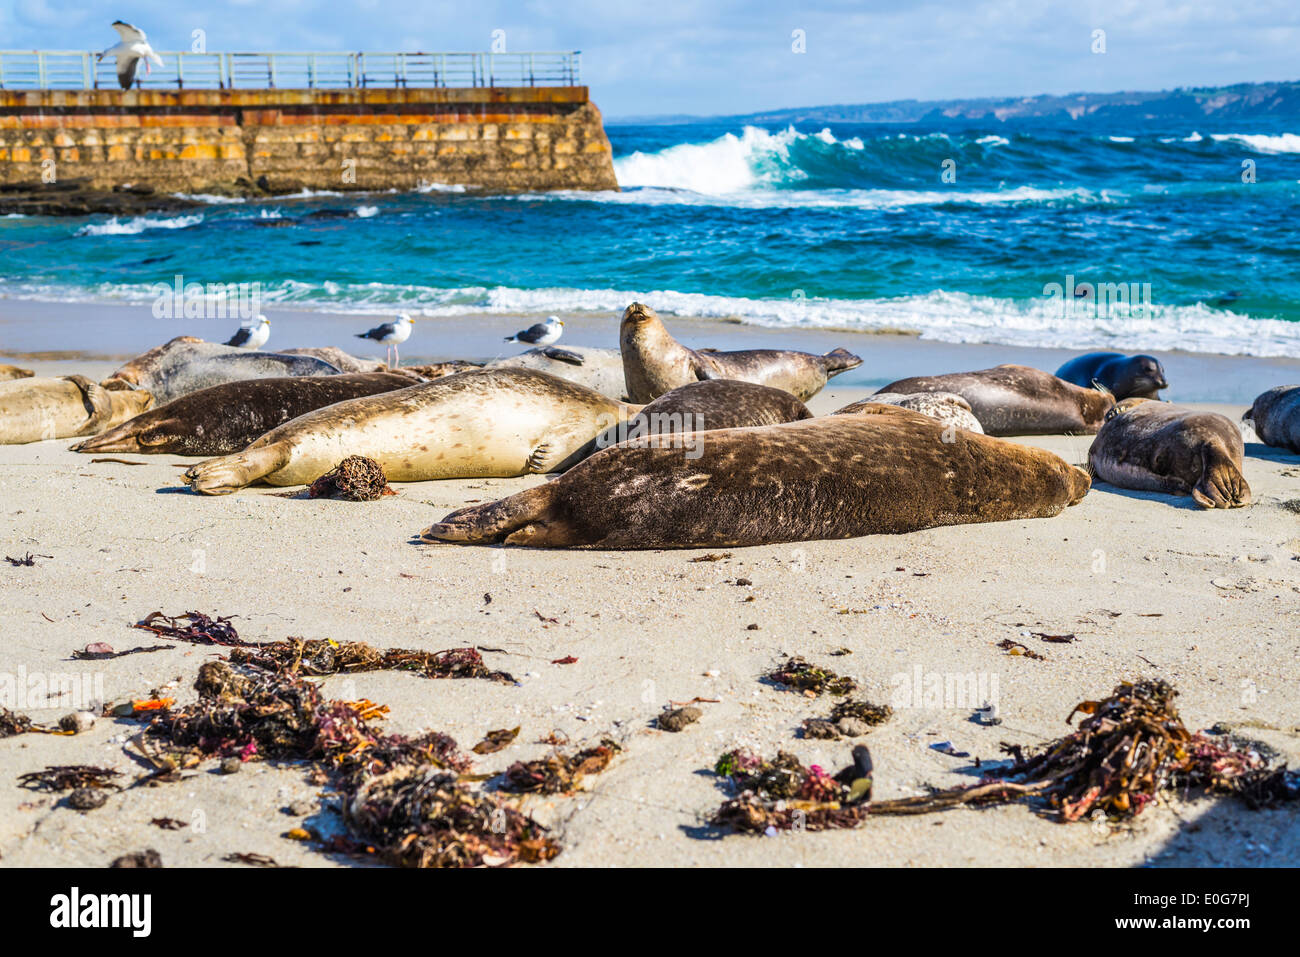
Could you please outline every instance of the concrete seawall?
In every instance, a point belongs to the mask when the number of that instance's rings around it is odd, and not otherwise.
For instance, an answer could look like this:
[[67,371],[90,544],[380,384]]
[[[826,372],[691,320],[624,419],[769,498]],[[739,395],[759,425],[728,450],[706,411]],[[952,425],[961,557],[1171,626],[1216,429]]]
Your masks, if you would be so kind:
[[99,190],[141,185],[162,192],[206,193],[287,192],[301,190],[407,190],[434,183],[465,185],[491,190],[617,189],[609,142],[586,86],[304,90],[54,90],[0,91],[0,187],[83,180]]

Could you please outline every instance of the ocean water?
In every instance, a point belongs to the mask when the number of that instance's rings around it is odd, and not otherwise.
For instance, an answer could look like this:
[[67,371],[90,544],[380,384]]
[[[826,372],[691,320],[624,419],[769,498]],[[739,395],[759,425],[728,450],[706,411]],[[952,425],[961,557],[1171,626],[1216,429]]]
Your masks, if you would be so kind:
[[[380,314],[585,313],[614,316],[633,298],[684,316],[730,318],[762,326],[913,330],[932,339],[1066,348],[1165,349],[1258,356],[1300,356],[1300,134],[1284,129],[1065,130],[1056,125],[954,128],[839,124],[765,127],[713,122],[665,126],[609,125],[620,192],[492,196],[435,184],[411,193],[357,194],[321,193],[239,203],[207,197],[198,211],[123,218],[0,218],[0,298],[150,303],[158,283],[259,284],[265,305]],[[1085,295],[1088,284],[1121,284],[1143,307]]]

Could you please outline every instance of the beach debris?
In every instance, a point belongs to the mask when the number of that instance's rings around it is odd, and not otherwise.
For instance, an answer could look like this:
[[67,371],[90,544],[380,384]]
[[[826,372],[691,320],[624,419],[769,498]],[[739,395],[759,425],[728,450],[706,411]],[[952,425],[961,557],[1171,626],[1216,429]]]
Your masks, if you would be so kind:
[[953,757],[963,758],[971,756],[969,752],[957,750],[950,741],[942,741],[929,744],[931,749]]
[[93,727],[96,721],[96,716],[88,711],[79,711],[70,713],[62,717],[59,722],[60,729],[71,734],[83,733]]
[[243,760],[239,757],[232,756],[222,759],[218,768],[220,773],[228,775],[238,773],[242,770]]
[[873,728],[889,720],[893,714],[893,709],[887,705],[877,705],[865,700],[837,702],[827,718],[809,718],[804,720],[801,727],[803,737],[808,738],[836,740],[842,737],[857,737],[867,733]]
[[185,822],[167,817],[158,817],[151,819],[150,824],[165,830],[179,830],[189,825]]
[[68,806],[76,810],[85,811],[93,810],[103,806],[108,800],[108,793],[103,789],[96,787],[85,787],[73,790],[67,799]]
[[0,739],[30,732],[35,730],[32,720],[26,715],[14,712],[0,705]]
[[133,852],[116,858],[110,863],[109,868],[163,868],[163,864],[159,852],[153,849],[147,849],[143,851]]
[[801,657],[789,656],[784,664],[763,677],[777,684],[804,692],[810,698],[826,693],[837,695],[845,695],[857,689],[857,682],[849,676],[841,676],[831,670],[814,666]]
[[472,751],[480,755],[494,753],[502,750],[514,741],[519,735],[521,727],[517,726],[512,729],[501,729],[488,731],[483,740],[473,746]]
[[67,765],[63,766],[48,766],[41,771],[29,772],[19,776],[19,786],[33,790],[52,791],[61,791],[88,788],[106,788],[115,786],[111,783],[113,778],[121,776],[119,771],[109,768],[86,765]]
[[139,646],[119,652],[114,650],[111,645],[103,642],[94,642],[86,645],[85,649],[72,651],[71,657],[76,660],[109,660],[135,654],[150,653],[166,650],[172,650],[177,646],[169,645]]
[[555,752],[543,758],[526,762],[515,762],[505,771],[502,789],[509,792],[550,794],[565,793],[576,789],[584,776],[600,773],[606,769],[616,753],[623,749],[610,738],[603,738],[598,745],[568,755],[561,752]]
[[656,725],[659,729],[669,732],[677,733],[682,731],[691,724],[699,720],[703,713],[701,709],[690,705],[666,710],[657,716]]
[[723,753],[715,766],[715,774],[728,779],[738,792],[736,797],[723,803],[710,819],[712,824],[750,833],[774,833],[781,830],[817,830],[852,827],[863,818],[864,802],[869,800],[872,786],[872,763],[869,750],[860,744],[853,749],[853,763],[832,778],[818,764],[806,767],[792,753],[781,751],[773,761],[765,761],[746,749]]
[[231,647],[250,647],[256,644],[241,640],[229,617],[211,618],[198,612],[191,611],[175,617],[168,616],[157,610],[132,627],[152,632],[159,636],[201,645],[217,645]]
[[538,610],[534,609],[533,613],[539,620],[545,623],[558,624],[558,619],[553,617],[548,617],[544,615]]
[[412,672],[431,679],[482,679],[513,684],[514,678],[507,672],[488,670],[480,653],[472,647],[448,649],[432,652],[395,648],[382,650],[364,642],[339,642],[332,639],[314,639],[290,638],[286,640],[238,648],[230,654],[231,663],[248,664],[277,673],[316,676],[384,670]]
[[276,868],[283,867],[270,856],[257,853],[235,852],[223,856],[222,861],[230,863],[239,863],[251,866]]
[[353,455],[345,458],[333,469],[316,479],[308,488],[310,498],[333,498],[354,501],[375,501],[387,495],[398,494],[389,486],[381,464],[364,456]]
[[5,561],[12,566],[19,567],[30,567],[36,565],[35,558],[51,558],[54,556],[44,555],[34,555],[29,552],[24,557],[20,558],[5,556]]
[[1077,640],[1075,633],[1063,634],[1051,634],[1040,632],[1031,632],[1032,636],[1049,643],[1071,643]]
[[1012,656],[1024,656],[1036,660],[1046,660],[1045,656],[1039,653],[1034,651],[1027,646],[1020,642],[1007,638],[998,643],[997,647],[1005,651]]
[[122,458],[112,457],[100,457],[91,459],[91,464],[108,463],[135,466],[149,464],[145,462],[128,460]]
[[569,655],[564,657],[552,660],[550,663],[557,665],[568,665],[577,663],[579,659],[573,655]]
[[1000,715],[1000,710],[996,702],[986,701],[983,705],[975,710],[975,719],[981,724],[987,726],[996,726],[1002,724],[1002,719]]
[[722,560],[729,559],[733,557],[732,553],[726,552],[724,553],[709,553],[689,559],[690,563],[716,562]]

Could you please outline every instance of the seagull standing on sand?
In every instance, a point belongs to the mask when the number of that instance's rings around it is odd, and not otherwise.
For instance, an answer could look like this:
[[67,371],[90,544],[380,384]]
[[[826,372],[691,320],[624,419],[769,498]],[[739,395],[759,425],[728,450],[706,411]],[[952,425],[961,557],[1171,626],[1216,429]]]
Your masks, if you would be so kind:
[[388,362],[390,369],[394,364],[394,357],[399,364],[400,358],[397,347],[408,339],[411,333],[412,324],[414,320],[407,314],[403,313],[392,323],[386,323],[371,329],[363,334],[355,334],[359,338],[368,339],[388,345]]
[[165,63],[151,47],[144,31],[118,19],[112,25],[122,39],[119,43],[98,55],[97,62],[110,55],[116,58],[116,72],[119,83],[123,90],[129,89],[135,79],[138,65],[143,59],[147,73],[151,72],[151,63],[162,67]]
[[241,325],[239,329],[224,345],[257,350],[267,342],[270,332],[270,323],[266,316],[259,314],[255,320]]
[[508,342],[518,342],[540,347],[551,345],[559,339],[562,333],[564,323],[555,316],[549,316],[544,322],[535,324],[529,328],[518,332],[513,336],[504,338]]

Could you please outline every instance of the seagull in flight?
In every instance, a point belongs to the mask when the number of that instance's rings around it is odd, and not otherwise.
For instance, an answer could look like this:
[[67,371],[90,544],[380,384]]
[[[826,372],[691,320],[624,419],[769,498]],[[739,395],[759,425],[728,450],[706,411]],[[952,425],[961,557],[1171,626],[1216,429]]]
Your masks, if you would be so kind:
[[259,314],[254,321],[243,324],[237,332],[224,345],[256,350],[265,344],[269,337],[270,331],[270,323],[266,316]]
[[357,338],[367,339],[386,344],[389,348],[388,362],[390,369],[394,363],[394,357],[400,365],[400,358],[397,347],[408,339],[411,333],[412,324],[414,320],[407,314],[400,314],[394,322],[382,324],[362,334],[356,334]]
[[112,25],[122,39],[119,43],[98,55],[97,62],[112,54],[116,60],[116,72],[119,83],[123,90],[129,89],[135,79],[138,65],[143,59],[147,73],[151,72],[151,63],[162,67],[165,63],[151,47],[144,32],[138,28],[118,19]]
[[551,345],[559,339],[563,330],[564,323],[555,316],[549,316],[544,322],[535,324],[529,328],[518,332],[513,336],[504,338],[508,342],[518,342],[540,347]]

